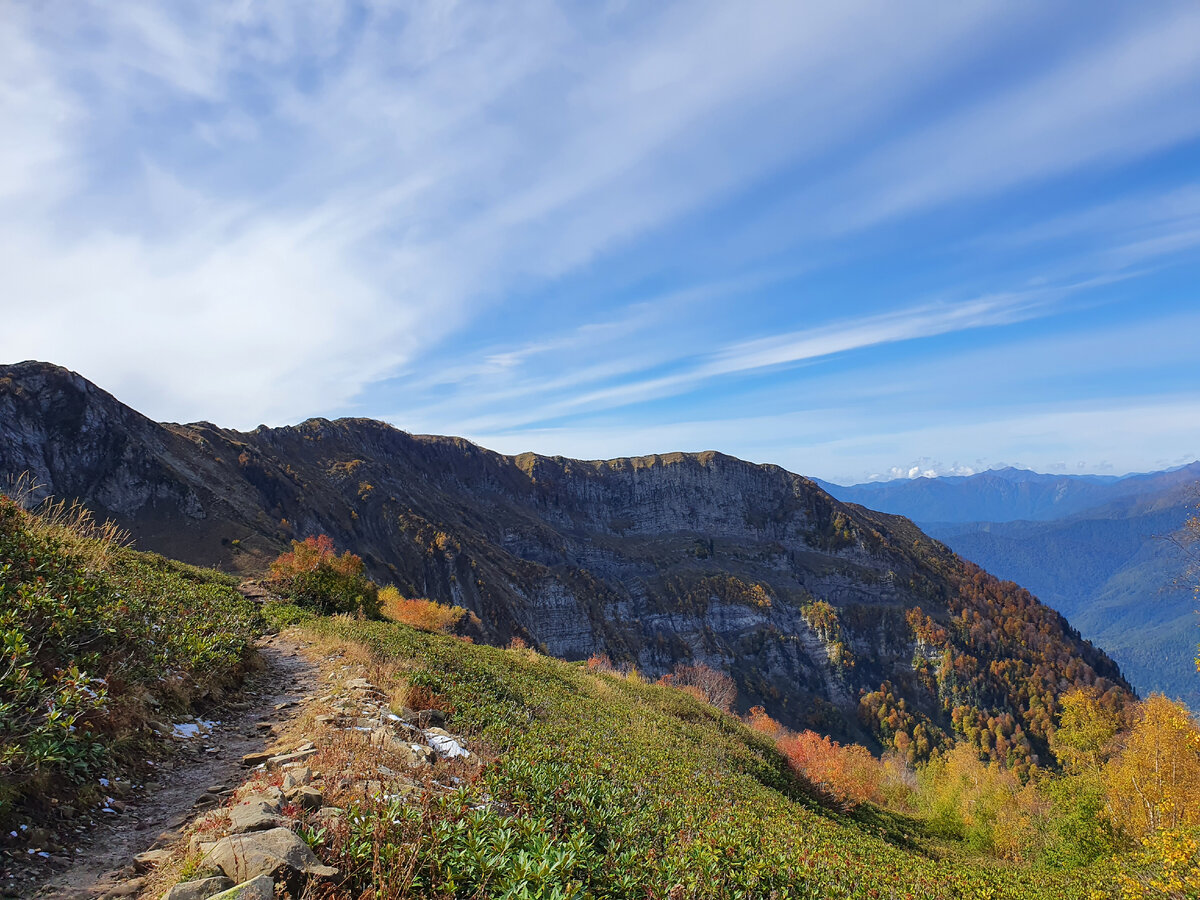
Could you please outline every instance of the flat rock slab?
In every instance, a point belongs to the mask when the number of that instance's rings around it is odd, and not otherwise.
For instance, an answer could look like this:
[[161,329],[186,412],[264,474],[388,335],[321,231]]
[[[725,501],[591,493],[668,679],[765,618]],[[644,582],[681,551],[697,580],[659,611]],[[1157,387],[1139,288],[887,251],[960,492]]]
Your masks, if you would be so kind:
[[238,884],[264,875],[280,878],[293,884],[297,882],[295,876],[299,873],[322,876],[337,875],[337,869],[321,864],[309,846],[287,828],[279,827],[268,830],[225,837],[216,843],[209,852],[208,860]]
[[213,896],[235,886],[235,881],[222,875],[176,884],[163,896],[162,900],[207,900]]
[[271,877],[264,875],[249,880],[212,896],[209,900],[275,900],[274,882]]
[[267,830],[287,826],[287,820],[278,815],[279,809],[273,804],[263,801],[251,801],[231,807],[229,813],[231,825],[230,832],[234,834],[240,834]]
[[268,769],[277,769],[293,763],[300,763],[314,756],[317,752],[315,748],[310,748],[276,756],[272,756],[266,760]]

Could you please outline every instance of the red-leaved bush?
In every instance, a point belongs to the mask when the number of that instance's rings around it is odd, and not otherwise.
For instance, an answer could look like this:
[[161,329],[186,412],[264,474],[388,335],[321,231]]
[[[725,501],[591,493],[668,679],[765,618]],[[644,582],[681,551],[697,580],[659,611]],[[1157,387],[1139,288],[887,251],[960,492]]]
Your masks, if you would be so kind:
[[820,790],[845,806],[853,807],[872,799],[878,791],[883,775],[881,763],[865,747],[855,744],[842,745],[812,731],[807,730],[780,738],[777,746],[787,757],[792,768]]

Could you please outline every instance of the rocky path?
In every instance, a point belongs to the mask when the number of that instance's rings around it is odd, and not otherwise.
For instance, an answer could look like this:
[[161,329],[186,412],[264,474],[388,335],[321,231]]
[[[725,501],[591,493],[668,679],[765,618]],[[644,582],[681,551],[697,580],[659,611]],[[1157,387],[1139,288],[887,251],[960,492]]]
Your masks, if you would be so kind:
[[258,645],[264,667],[248,680],[245,690],[224,708],[206,717],[215,721],[207,731],[205,723],[184,723],[176,729],[179,751],[172,762],[162,765],[160,778],[88,815],[80,817],[71,845],[44,858],[31,859],[3,888],[9,897],[85,899],[135,896],[143,885],[134,857],[175,841],[191,818],[216,806],[243,780],[242,756],[262,750],[275,734],[319,689],[319,671],[295,639],[276,635]]

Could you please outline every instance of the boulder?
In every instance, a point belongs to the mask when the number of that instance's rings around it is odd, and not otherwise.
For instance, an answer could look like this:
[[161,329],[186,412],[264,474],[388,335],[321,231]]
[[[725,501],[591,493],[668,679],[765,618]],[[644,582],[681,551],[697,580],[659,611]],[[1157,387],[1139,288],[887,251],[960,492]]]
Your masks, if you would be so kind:
[[207,900],[213,896],[235,886],[233,880],[224,876],[214,876],[197,880],[176,884],[163,896],[162,900]]
[[229,836],[218,841],[209,852],[209,860],[225,874],[240,884],[264,875],[284,881],[292,894],[299,896],[307,874],[326,877],[337,875],[337,870],[321,863],[306,844],[288,828],[278,827],[269,830]]

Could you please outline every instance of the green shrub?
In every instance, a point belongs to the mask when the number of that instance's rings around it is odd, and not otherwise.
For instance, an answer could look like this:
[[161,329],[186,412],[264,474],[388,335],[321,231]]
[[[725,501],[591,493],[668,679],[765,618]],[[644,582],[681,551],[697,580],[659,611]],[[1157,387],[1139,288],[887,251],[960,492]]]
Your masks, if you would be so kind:
[[332,541],[326,534],[292,542],[292,551],[280,555],[271,565],[270,583],[277,592],[301,606],[310,608],[325,614],[360,614],[377,619],[380,614],[378,587],[363,575],[363,560],[348,551],[339,556],[335,553]]

